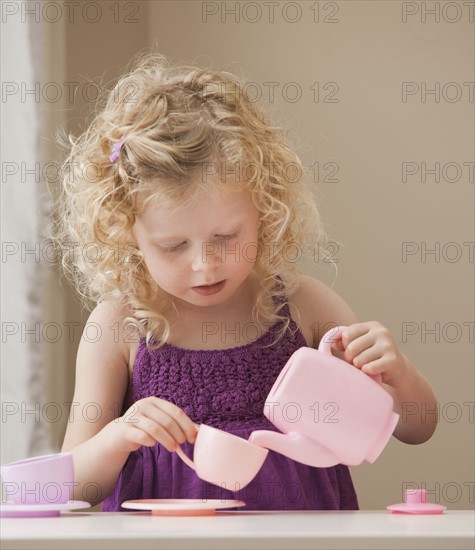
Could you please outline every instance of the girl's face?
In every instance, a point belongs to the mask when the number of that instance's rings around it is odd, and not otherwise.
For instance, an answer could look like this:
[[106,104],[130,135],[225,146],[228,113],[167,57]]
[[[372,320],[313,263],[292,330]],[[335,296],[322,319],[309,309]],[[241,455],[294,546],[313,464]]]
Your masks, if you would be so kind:
[[[132,231],[137,245],[143,254],[145,263],[152,277],[159,287],[176,298],[177,305],[199,310],[203,307],[224,305],[230,300],[252,272],[257,256],[259,213],[252,201],[249,190],[225,190],[216,195],[202,194],[191,204],[177,208],[167,202],[157,205],[150,205],[137,217]],[[195,287],[220,283],[215,287],[203,290]]]

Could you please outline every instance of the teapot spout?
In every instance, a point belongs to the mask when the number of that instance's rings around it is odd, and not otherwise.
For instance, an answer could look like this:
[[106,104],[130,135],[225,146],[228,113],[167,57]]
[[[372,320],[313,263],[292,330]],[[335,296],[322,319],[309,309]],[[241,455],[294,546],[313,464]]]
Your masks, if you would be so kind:
[[301,435],[295,432],[291,432],[287,434],[264,430],[258,430],[251,433],[249,439],[249,443],[272,450],[301,463],[316,467],[331,467],[341,462],[329,449],[309,438]]

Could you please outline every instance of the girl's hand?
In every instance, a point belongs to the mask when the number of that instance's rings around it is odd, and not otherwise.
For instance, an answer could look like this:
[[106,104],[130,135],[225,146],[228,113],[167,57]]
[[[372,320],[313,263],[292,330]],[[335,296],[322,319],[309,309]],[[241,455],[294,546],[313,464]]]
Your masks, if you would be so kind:
[[129,453],[136,450],[141,446],[152,446],[159,442],[170,452],[175,451],[178,445],[187,441],[194,443],[197,433],[197,427],[185,412],[171,402],[153,396],[139,400],[130,407],[123,416],[115,419],[106,426],[108,433],[108,443],[115,451]]
[[403,376],[406,368],[405,358],[398,349],[389,331],[377,321],[371,321],[362,323],[356,323],[349,326],[342,331],[342,337],[331,346],[334,350],[344,351],[345,360],[370,375],[381,374],[383,383],[391,384],[397,379]]

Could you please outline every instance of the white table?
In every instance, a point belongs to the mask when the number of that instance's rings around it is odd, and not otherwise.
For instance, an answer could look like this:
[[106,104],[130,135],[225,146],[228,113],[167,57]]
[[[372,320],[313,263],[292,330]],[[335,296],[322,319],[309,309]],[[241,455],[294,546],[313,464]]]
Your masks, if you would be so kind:
[[251,512],[218,512],[213,516],[191,517],[165,517],[153,516],[148,512],[89,513],[80,511],[63,513],[59,517],[43,518],[2,518],[0,523],[1,549],[153,549],[161,548],[172,549],[315,549],[319,548],[332,549],[474,549],[474,525],[475,515],[473,511],[449,510],[441,515],[419,515],[391,514],[386,511],[313,511],[271,512],[267,511]]

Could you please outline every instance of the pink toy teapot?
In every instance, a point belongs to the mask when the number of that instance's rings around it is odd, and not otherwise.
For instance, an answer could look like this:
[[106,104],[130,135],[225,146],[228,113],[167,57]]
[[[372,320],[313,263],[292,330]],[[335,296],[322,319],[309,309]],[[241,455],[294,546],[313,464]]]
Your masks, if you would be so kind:
[[393,412],[393,398],[382,386],[380,374],[374,377],[366,374],[354,366],[332,355],[331,344],[340,338],[344,326],[329,330],[322,338],[318,350],[302,346],[290,357],[274,384],[266,400],[264,414],[282,433],[263,430],[254,431],[249,438],[249,443],[275,451],[304,464],[317,467],[330,467],[340,463],[352,466],[360,464],[365,460],[372,464],[381,453],[398,423],[399,415]]

